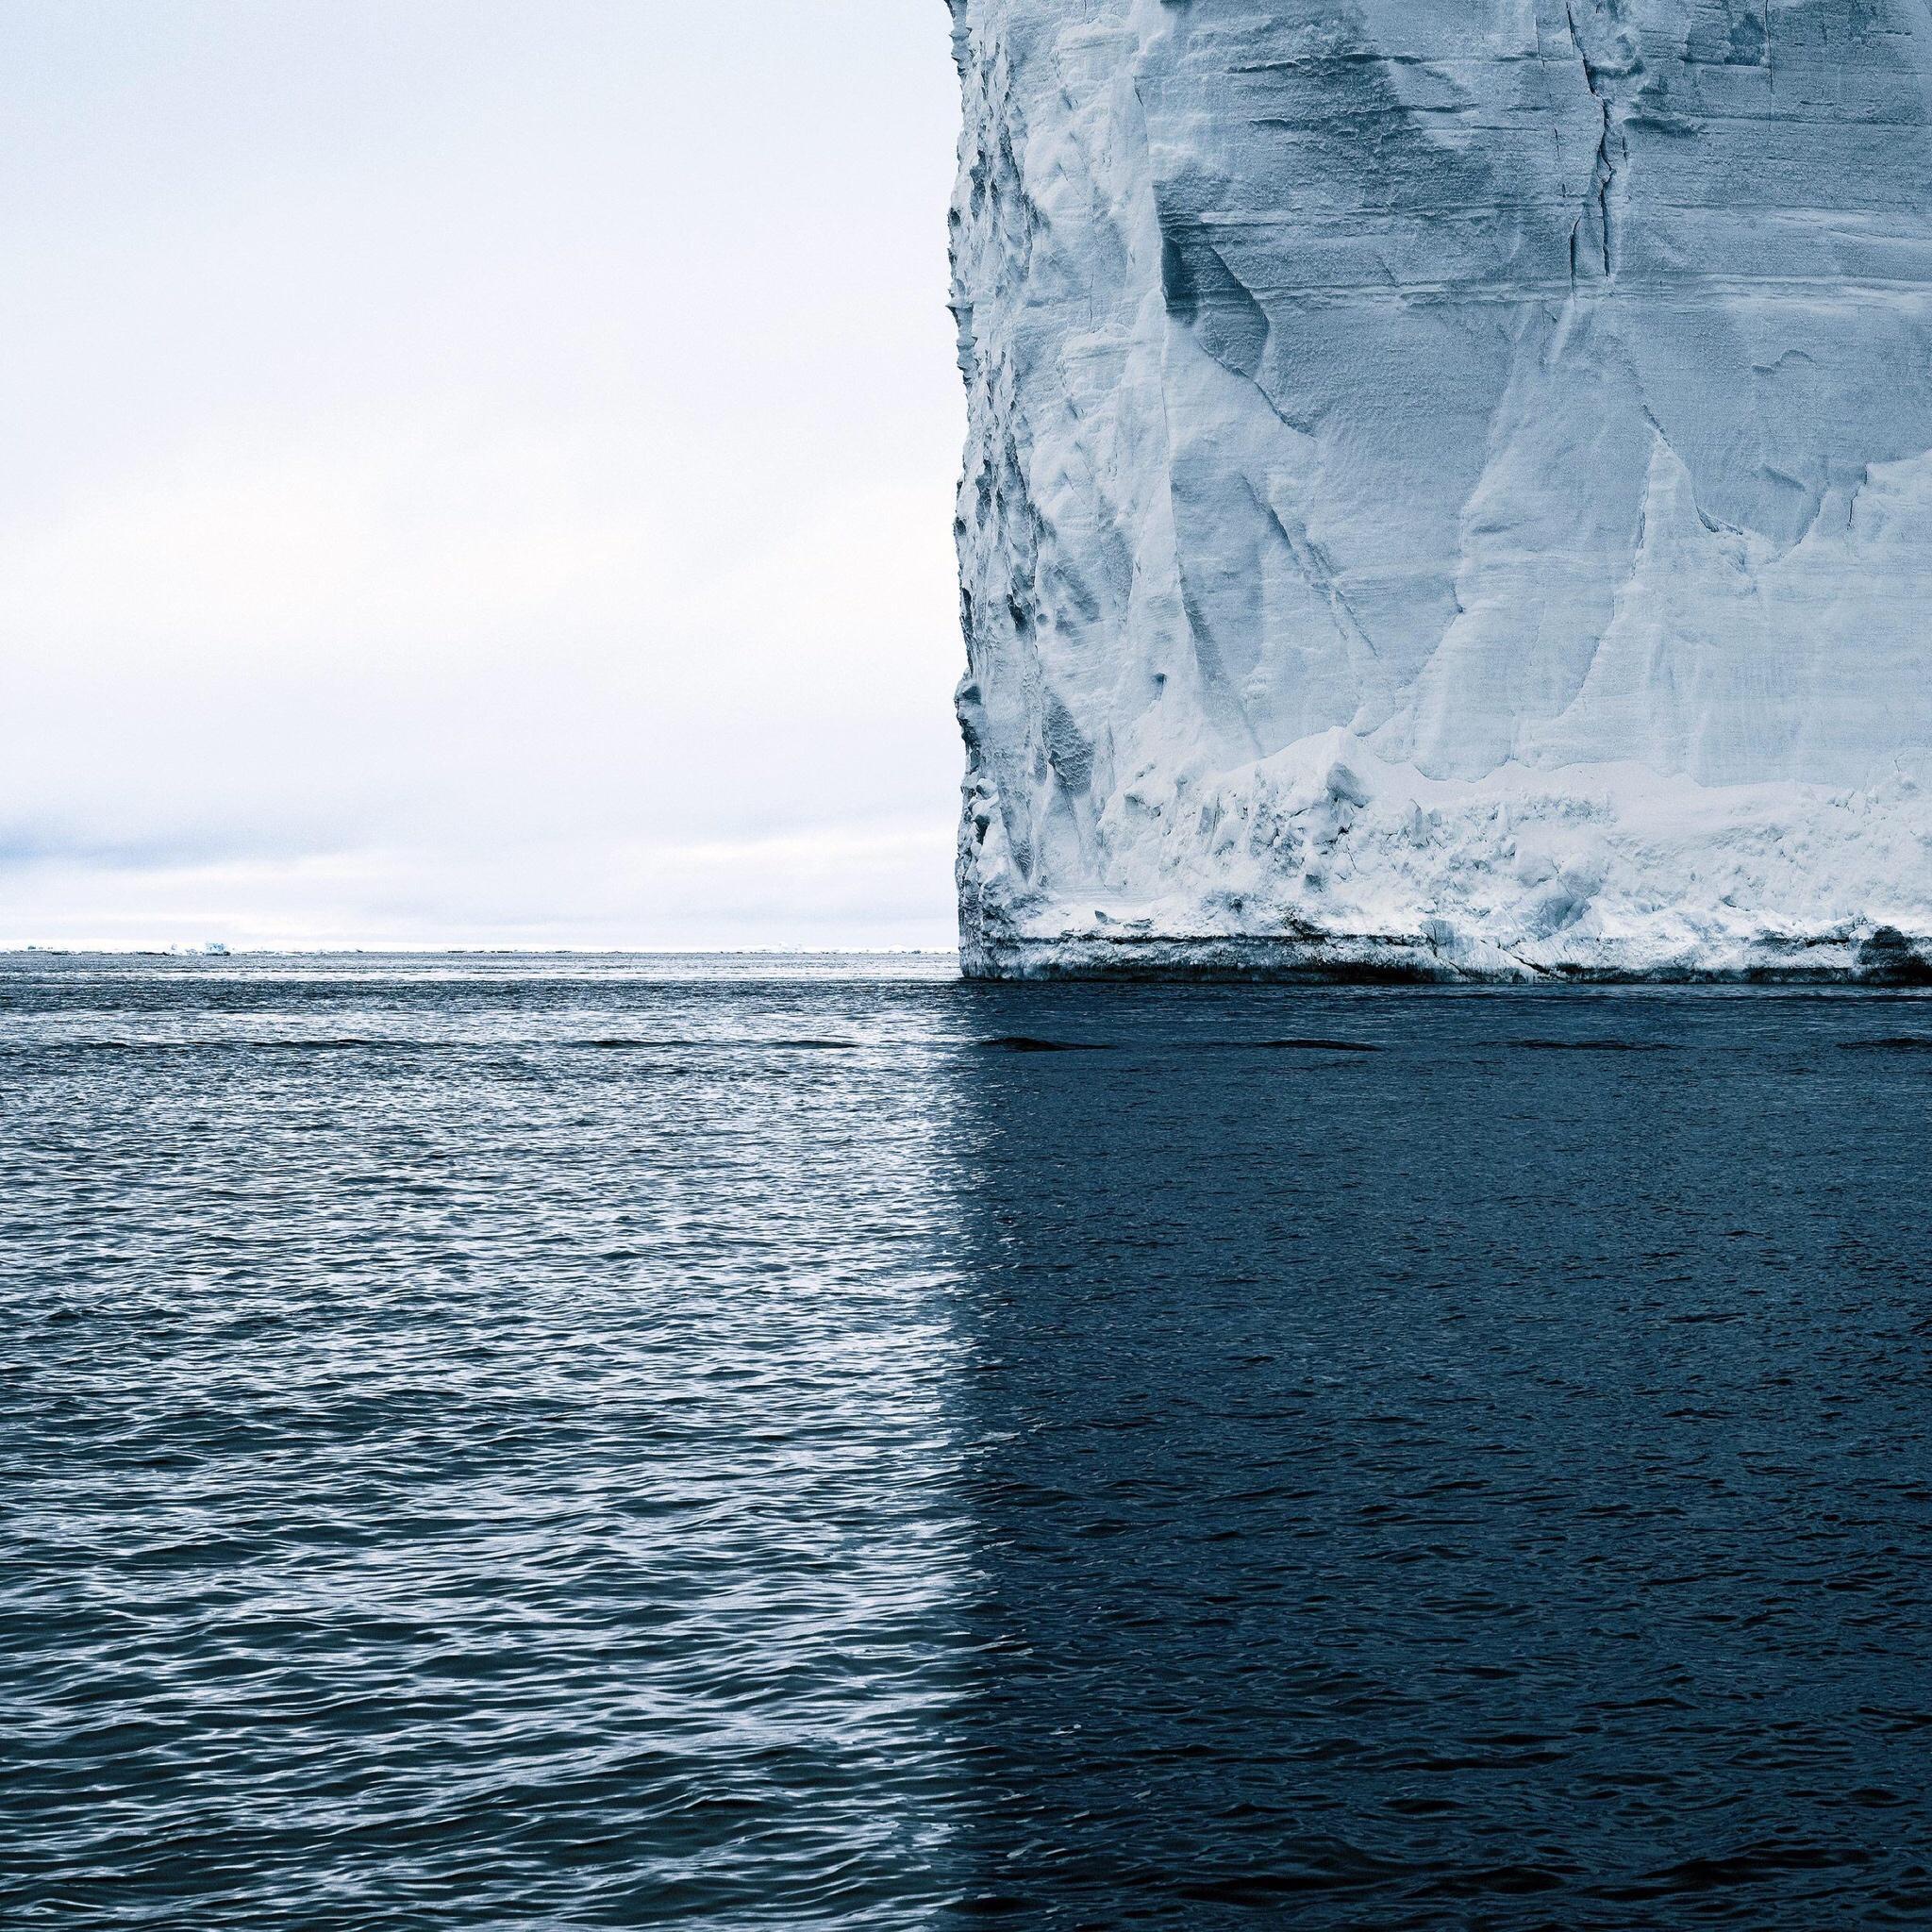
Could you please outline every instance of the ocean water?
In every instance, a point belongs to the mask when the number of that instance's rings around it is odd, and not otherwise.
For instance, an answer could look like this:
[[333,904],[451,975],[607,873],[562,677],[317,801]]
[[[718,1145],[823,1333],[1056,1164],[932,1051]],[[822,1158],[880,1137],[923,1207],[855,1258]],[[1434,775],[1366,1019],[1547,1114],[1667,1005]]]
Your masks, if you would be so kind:
[[969,988],[938,959],[111,959],[0,961],[0,1907],[8,1927],[927,1926],[1862,1928],[1932,1920],[1932,1002],[1907,994]]

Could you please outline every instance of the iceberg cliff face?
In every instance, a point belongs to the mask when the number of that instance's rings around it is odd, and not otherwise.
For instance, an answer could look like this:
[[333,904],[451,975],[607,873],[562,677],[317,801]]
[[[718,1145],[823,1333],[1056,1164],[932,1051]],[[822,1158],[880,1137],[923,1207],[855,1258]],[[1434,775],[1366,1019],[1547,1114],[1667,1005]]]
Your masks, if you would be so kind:
[[963,957],[973,973],[1226,968],[1470,974],[1914,971],[1932,922],[1932,16],[1923,0],[950,0],[967,116],[952,240],[970,438],[958,519],[969,671],[958,698],[969,759],[959,858]]

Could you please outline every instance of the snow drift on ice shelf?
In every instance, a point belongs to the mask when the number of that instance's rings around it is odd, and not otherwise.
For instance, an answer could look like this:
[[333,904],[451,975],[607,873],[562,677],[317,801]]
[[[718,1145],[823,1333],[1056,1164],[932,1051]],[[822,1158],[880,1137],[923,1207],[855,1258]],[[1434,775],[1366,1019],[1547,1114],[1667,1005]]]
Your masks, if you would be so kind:
[[1913,978],[1932,970],[1932,8],[1908,0],[951,0],[966,115],[952,243],[970,438],[958,519],[969,671],[958,696],[969,758],[958,863],[964,958],[974,973],[1211,970],[1457,975],[1817,974]]

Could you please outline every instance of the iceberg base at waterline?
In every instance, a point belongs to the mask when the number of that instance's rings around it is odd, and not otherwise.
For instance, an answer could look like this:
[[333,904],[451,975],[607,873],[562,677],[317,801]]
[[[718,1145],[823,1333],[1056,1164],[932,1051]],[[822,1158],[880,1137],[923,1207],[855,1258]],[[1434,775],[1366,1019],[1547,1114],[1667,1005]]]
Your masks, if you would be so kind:
[[1932,986],[1932,791],[1905,775],[1863,792],[1780,782],[1710,788],[1624,762],[1542,772],[1509,764],[1477,781],[1435,779],[1380,759],[1344,731],[1329,731],[1224,776],[1150,781],[1122,796],[1113,836],[1130,878],[1157,881],[1154,891],[1094,891],[1072,901],[1033,891],[1013,861],[994,815],[969,816],[962,833],[962,959],[979,977],[1134,976],[1450,981],[1816,980]]

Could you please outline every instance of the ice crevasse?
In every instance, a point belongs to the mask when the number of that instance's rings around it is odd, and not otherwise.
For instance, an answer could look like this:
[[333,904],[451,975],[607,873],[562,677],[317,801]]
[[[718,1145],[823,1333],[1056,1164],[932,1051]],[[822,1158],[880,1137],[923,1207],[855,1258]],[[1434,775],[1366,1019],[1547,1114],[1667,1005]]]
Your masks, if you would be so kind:
[[958,699],[968,756],[958,860],[963,959],[972,973],[1231,972],[1463,976],[1932,975],[1932,8],[1908,0],[949,0],[965,113],[951,242],[969,440],[957,519],[968,671]]

